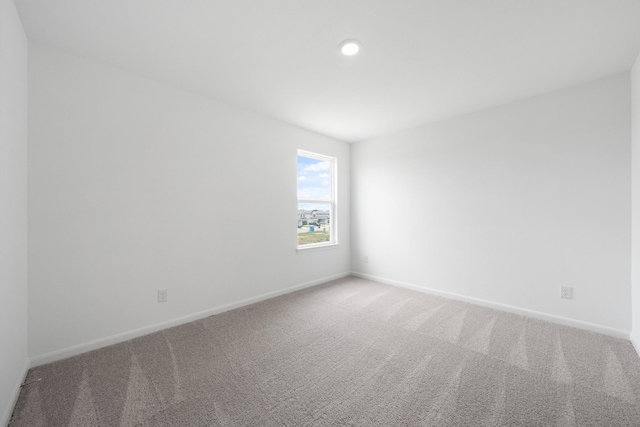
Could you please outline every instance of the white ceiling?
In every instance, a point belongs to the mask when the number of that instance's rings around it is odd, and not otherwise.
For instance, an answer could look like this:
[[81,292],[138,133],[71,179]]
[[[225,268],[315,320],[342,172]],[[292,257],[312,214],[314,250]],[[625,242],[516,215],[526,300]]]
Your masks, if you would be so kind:
[[[120,68],[342,140],[352,142],[527,97],[629,70],[640,50],[640,0],[188,0],[14,0],[30,40]],[[351,58],[339,54],[338,44],[345,38],[356,38],[362,41],[361,53]]]

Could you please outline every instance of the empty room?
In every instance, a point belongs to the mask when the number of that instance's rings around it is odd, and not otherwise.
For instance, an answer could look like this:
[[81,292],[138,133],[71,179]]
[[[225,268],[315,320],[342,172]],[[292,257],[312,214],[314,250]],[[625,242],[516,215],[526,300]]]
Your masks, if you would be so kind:
[[640,426],[640,0],[324,0],[134,0],[0,0],[0,425],[39,427],[147,426]]

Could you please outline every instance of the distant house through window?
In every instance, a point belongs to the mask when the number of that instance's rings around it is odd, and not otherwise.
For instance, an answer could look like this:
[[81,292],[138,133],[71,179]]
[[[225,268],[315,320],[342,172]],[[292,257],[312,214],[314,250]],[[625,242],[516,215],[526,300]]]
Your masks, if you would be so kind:
[[336,159],[319,154],[298,150],[297,165],[298,231],[297,237],[298,248],[308,248],[333,244],[337,243],[336,210]]

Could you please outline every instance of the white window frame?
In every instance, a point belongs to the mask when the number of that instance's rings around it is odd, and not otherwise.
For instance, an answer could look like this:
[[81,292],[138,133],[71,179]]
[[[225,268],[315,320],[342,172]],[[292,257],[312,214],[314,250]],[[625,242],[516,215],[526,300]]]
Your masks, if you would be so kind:
[[338,245],[338,223],[337,214],[338,210],[337,203],[337,159],[333,157],[321,154],[298,149],[296,157],[296,198],[298,189],[297,162],[297,157],[300,156],[322,161],[328,161],[330,165],[330,184],[331,188],[330,190],[331,200],[317,199],[301,199],[297,198],[296,208],[301,203],[330,203],[330,241],[324,242],[301,245],[297,245],[297,234],[296,237],[296,243],[297,251],[300,252],[317,249],[324,249]]

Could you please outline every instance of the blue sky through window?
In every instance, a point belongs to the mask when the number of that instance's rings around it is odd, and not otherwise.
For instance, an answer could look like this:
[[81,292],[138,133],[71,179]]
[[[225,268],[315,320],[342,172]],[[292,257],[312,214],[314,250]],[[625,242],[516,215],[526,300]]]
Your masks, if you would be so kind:
[[331,165],[329,161],[315,159],[299,155],[297,158],[298,176],[298,199],[305,199],[322,200],[331,201]]

